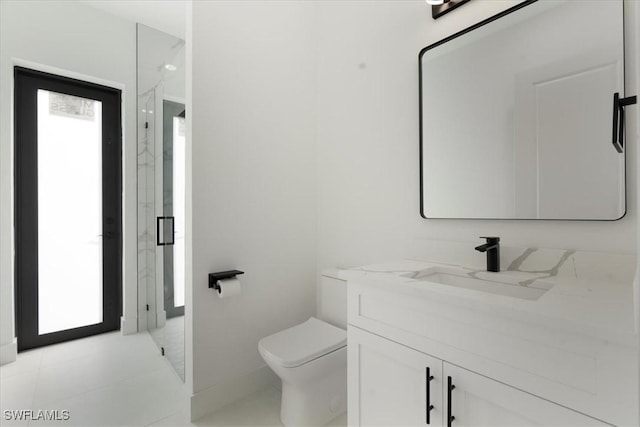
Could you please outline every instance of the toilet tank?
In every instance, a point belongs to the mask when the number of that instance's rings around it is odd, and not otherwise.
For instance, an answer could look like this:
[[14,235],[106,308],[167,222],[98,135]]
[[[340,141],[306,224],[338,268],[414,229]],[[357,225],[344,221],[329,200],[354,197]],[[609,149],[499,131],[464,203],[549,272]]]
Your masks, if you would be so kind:
[[339,270],[324,270],[321,275],[318,285],[317,294],[317,317],[322,320],[339,327],[345,329],[347,328],[347,282],[339,278],[338,274]]

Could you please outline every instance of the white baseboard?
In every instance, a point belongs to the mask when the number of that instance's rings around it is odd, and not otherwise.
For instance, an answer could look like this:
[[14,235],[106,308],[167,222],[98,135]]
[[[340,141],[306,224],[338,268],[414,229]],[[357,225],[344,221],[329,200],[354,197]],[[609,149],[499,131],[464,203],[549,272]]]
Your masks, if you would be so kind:
[[125,318],[123,315],[121,318],[121,333],[124,335],[134,334],[138,332],[137,319],[135,319]]
[[15,337],[12,342],[4,345],[0,346],[0,365],[4,365],[16,361],[17,357],[17,340]]
[[266,365],[259,369],[227,383],[219,384],[199,392],[191,396],[190,413],[192,422],[206,415],[214,412],[249,395],[265,389],[271,386],[278,386],[280,382],[279,377]]

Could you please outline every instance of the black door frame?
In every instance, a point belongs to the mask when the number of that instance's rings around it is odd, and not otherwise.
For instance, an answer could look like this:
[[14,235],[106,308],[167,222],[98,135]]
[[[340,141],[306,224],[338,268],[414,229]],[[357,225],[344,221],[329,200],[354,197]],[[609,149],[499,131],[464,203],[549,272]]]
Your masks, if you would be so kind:
[[[113,88],[16,66],[14,70],[14,99],[15,241],[15,317],[19,351],[88,336],[119,329],[122,312],[122,146],[121,91]],[[102,222],[103,276],[103,323],[38,335],[38,256],[37,121],[37,89],[42,89],[101,101],[103,105],[102,112],[102,180],[103,202]]]

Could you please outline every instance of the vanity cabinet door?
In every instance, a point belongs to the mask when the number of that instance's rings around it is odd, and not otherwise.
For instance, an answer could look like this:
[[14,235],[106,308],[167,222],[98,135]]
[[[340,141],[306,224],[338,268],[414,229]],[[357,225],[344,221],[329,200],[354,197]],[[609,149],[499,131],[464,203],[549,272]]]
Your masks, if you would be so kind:
[[348,407],[349,426],[442,426],[443,415],[442,398],[442,361],[425,354],[349,325],[348,334]]
[[[455,417],[449,425],[453,427],[472,426],[489,426],[493,427],[506,426],[556,426],[569,427],[606,426],[610,425],[587,416],[494,380],[459,367],[443,362],[443,394],[445,402],[445,410],[444,421],[447,426],[449,395],[451,399],[451,416]],[[448,386],[449,376],[455,388],[449,393]]]

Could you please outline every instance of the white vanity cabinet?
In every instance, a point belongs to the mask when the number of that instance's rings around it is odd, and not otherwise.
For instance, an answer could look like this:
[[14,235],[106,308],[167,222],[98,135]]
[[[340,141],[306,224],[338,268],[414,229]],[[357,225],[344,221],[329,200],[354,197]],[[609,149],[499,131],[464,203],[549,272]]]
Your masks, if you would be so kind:
[[[443,372],[448,383],[449,377],[455,388],[451,391],[451,414],[455,417],[451,426],[523,426],[571,426],[580,427],[609,425],[592,418],[486,377],[443,361],[444,367]],[[445,397],[447,404],[449,395],[445,389]]]
[[430,384],[432,411],[430,425],[446,425],[446,378],[451,375],[454,385],[452,406],[456,420],[452,426],[469,425],[549,425],[553,426],[596,425],[638,426],[638,361],[637,334],[623,330],[633,316],[624,311],[627,288],[609,284],[606,288],[580,280],[562,279],[538,299],[517,298],[429,283],[401,276],[365,272],[351,275],[347,284],[350,425],[426,425],[426,390],[425,369],[429,367],[435,378]]
[[349,426],[356,426],[576,426],[606,426],[602,422],[499,382],[360,329],[350,325],[348,332],[349,390]]
[[375,335],[350,326],[348,330],[348,414],[350,426],[443,426],[442,369],[442,361],[438,359]]

